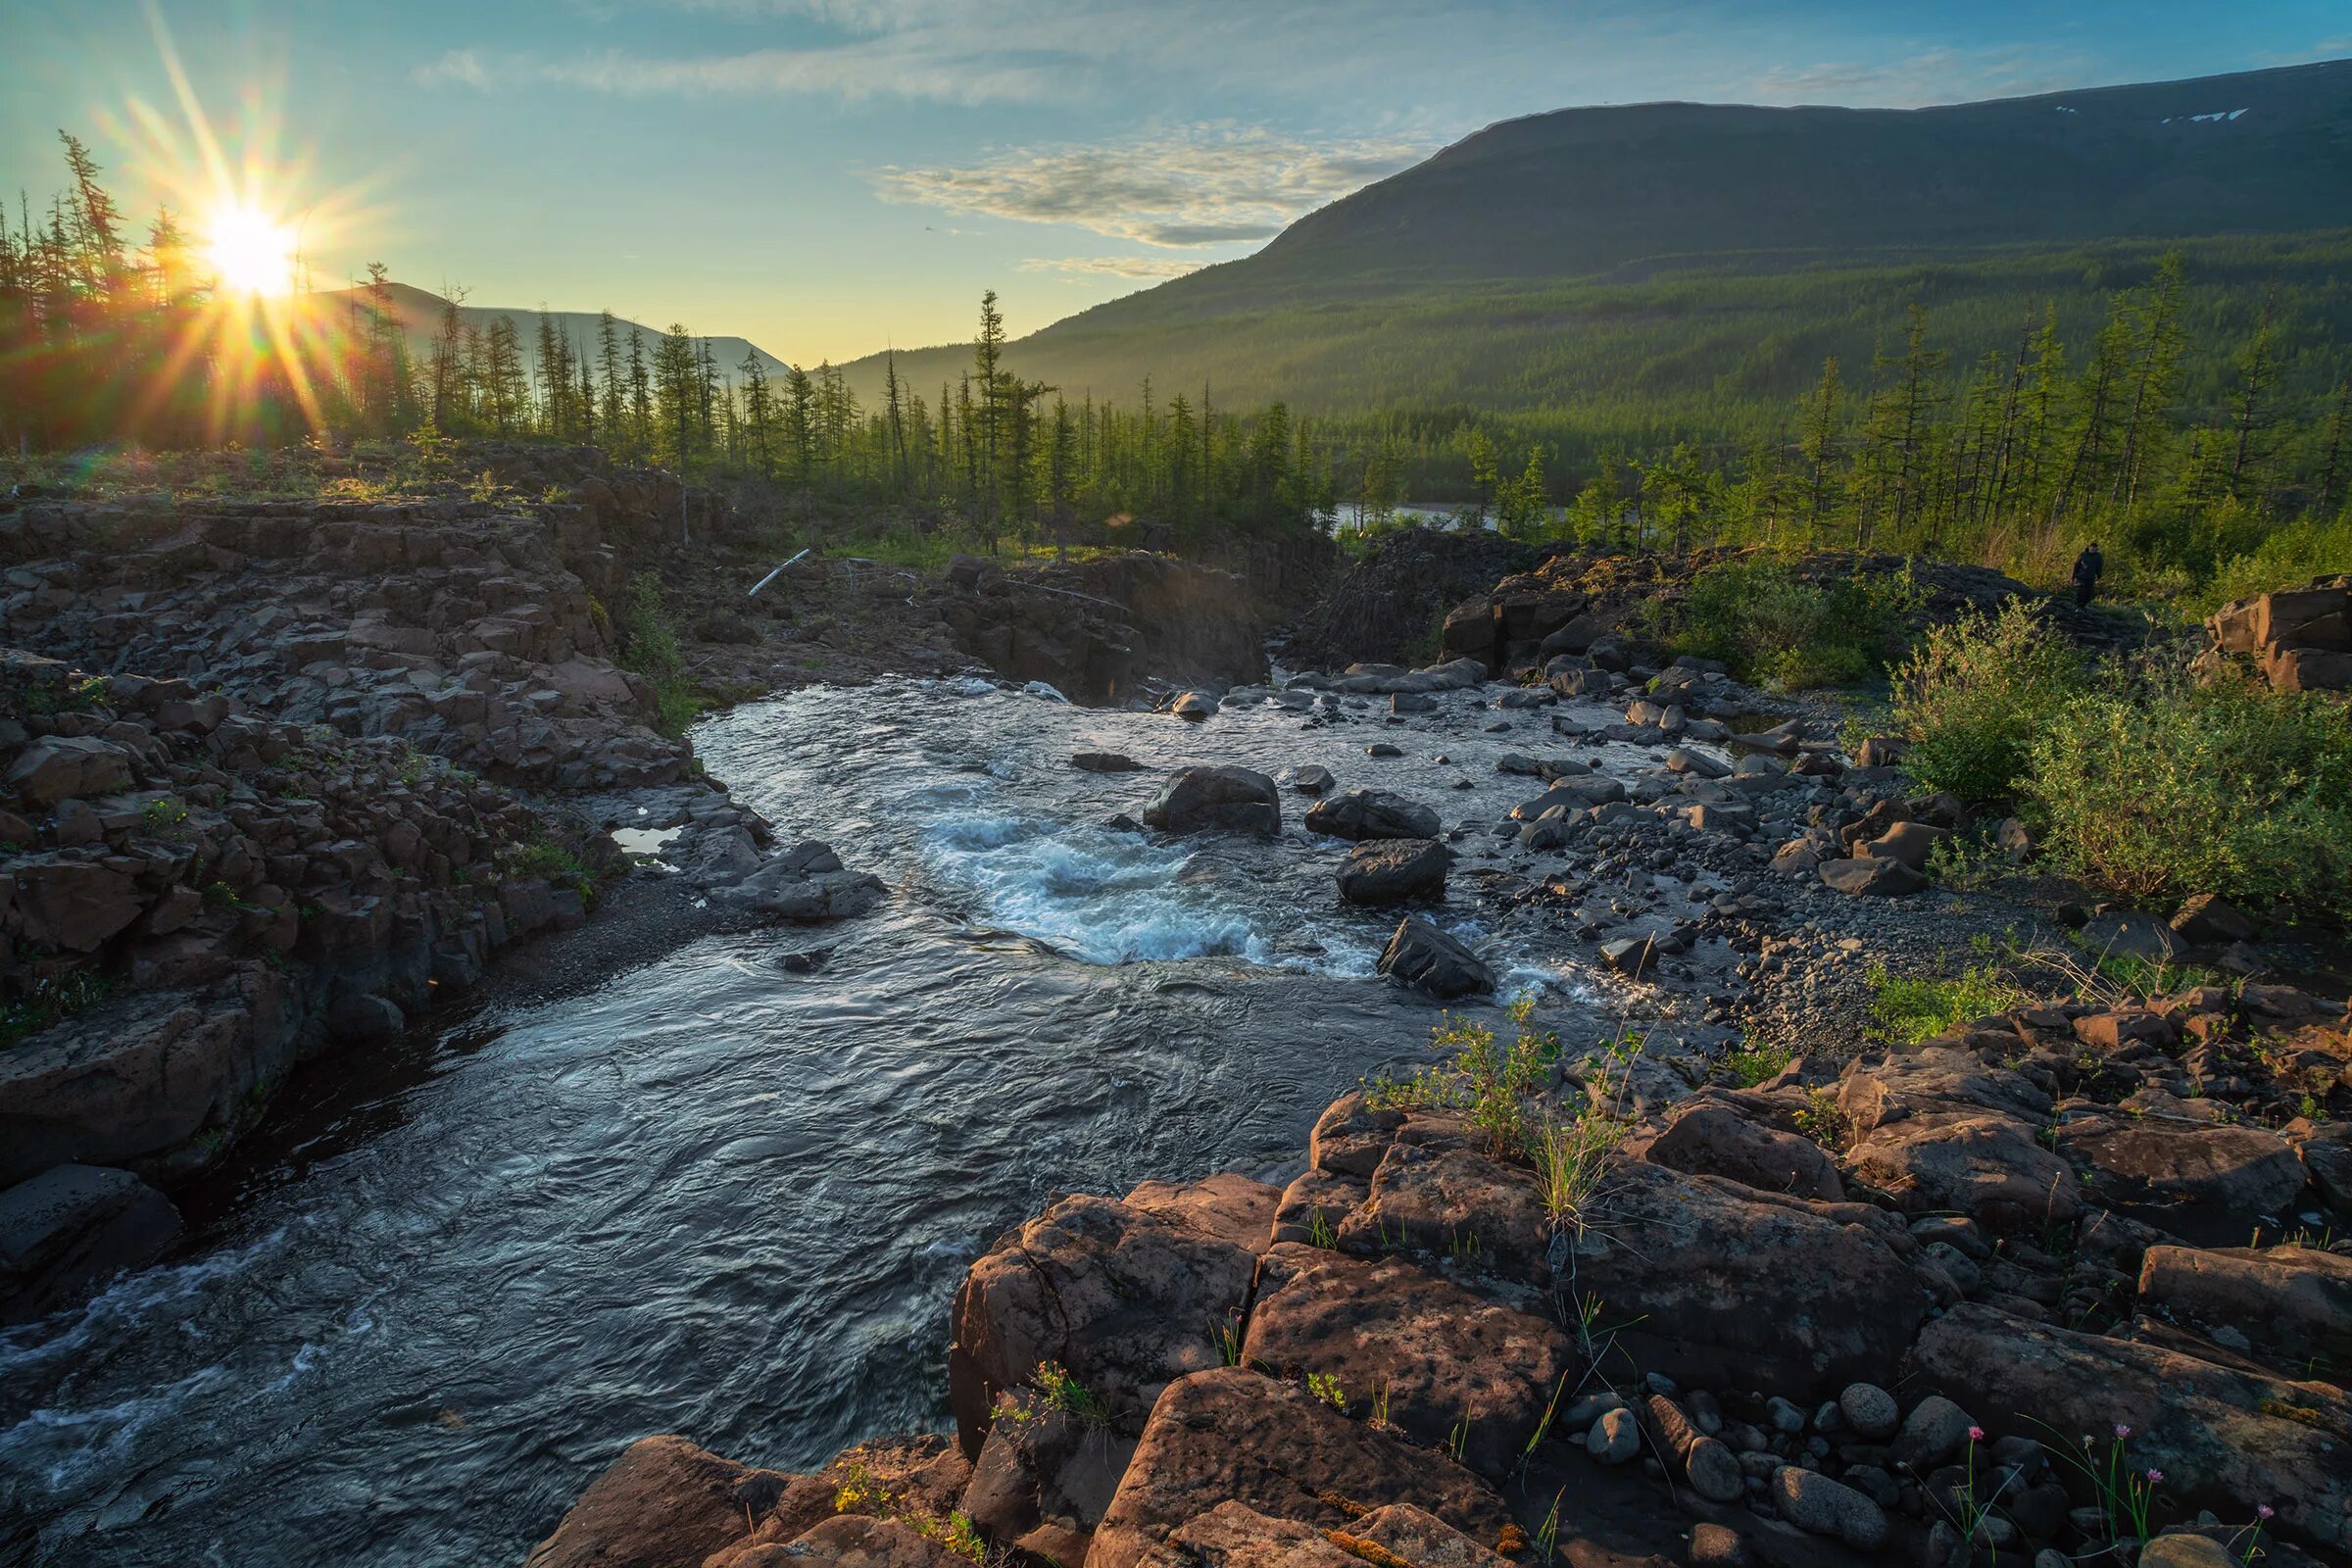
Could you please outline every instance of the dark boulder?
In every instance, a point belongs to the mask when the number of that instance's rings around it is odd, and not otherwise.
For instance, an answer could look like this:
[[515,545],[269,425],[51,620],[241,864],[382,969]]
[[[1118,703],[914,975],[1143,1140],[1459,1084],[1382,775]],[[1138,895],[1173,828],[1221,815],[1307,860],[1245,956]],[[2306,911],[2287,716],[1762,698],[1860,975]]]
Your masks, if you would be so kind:
[[1305,826],[1313,831],[1352,840],[1381,839],[1434,839],[1442,828],[1436,811],[1389,791],[1354,789],[1314,803],[1304,815]]
[[1173,775],[1145,808],[1142,819],[1147,826],[1175,834],[1216,829],[1250,832],[1270,836],[1281,831],[1280,802],[1273,780],[1262,773],[1234,765],[1208,765],[1184,768]]
[[1429,922],[1407,917],[1396,929],[1378,962],[1378,972],[1414,986],[1442,1000],[1493,990],[1495,981],[1492,970],[1463,944]]
[[1426,899],[1443,900],[1451,853],[1443,845],[1426,839],[1377,839],[1358,844],[1348,853],[1336,872],[1341,898],[1358,905],[1387,905]]

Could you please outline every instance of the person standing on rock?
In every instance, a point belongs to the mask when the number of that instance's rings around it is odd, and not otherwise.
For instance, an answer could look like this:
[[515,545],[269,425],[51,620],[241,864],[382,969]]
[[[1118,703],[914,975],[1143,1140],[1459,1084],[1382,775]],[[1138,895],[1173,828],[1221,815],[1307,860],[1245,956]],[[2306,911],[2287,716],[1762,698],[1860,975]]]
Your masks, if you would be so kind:
[[2078,608],[2087,607],[2092,600],[2098,580],[2103,573],[2104,565],[2103,555],[2097,542],[2093,541],[2078,556],[2073,567],[2072,574]]

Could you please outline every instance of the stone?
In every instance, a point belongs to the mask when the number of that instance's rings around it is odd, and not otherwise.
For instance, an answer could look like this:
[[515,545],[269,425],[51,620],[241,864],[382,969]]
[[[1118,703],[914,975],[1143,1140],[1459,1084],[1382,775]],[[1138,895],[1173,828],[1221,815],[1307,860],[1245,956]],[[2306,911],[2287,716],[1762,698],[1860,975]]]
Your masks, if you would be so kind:
[[2136,1559],[2140,1568],[2243,1568],[2242,1561],[2207,1536],[2185,1532],[2158,1535],[2143,1544]]
[[641,1439],[583,1492],[552,1534],[531,1549],[524,1568],[674,1568],[695,1563],[750,1535],[745,1508],[735,1490],[750,1472],[674,1435]]
[[1281,828],[1280,801],[1273,781],[1262,773],[1235,766],[1208,765],[1184,768],[1174,774],[1146,808],[1142,819],[1148,827],[1178,834],[1220,829],[1274,836]]
[[1566,1335],[1547,1320],[1493,1303],[1396,1257],[1365,1259],[1292,1243],[1269,1250],[1259,1266],[1257,1301],[1250,1314],[1243,1362],[1285,1378],[1322,1372],[1346,1389],[1382,1392],[1388,1420],[1410,1438],[1434,1448],[1448,1446],[1470,1469],[1497,1482],[1514,1468],[1544,1418],[1547,1403],[1572,1358]]
[[1957,1403],[1941,1396],[1932,1395],[1921,1400],[1904,1420],[1892,1444],[1898,1457],[1916,1473],[1923,1474],[1957,1457],[1966,1446],[1974,1421]]
[[1741,1468],[1732,1449],[1720,1441],[1700,1433],[1678,1404],[1665,1394],[1652,1394],[1641,1402],[1650,1434],[1661,1451],[1672,1454],[1694,1492],[1712,1502],[1738,1501],[1744,1490]]
[[1071,764],[1081,770],[1101,773],[1141,771],[1142,764],[1124,754],[1097,751],[1083,751],[1072,754]]
[[1586,1440],[1587,1452],[1603,1465],[1614,1466],[1624,1464],[1639,1456],[1641,1446],[1640,1422],[1631,1409],[1621,1407],[1604,1412],[1592,1426]]
[[1847,1150],[1847,1166],[1859,1180],[1891,1195],[1905,1213],[1959,1212],[1989,1229],[2004,1232],[2031,1231],[2045,1224],[2071,1222],[2081,1206],[2080,1185],[2072,1167],[2036,1141],[2034,1125],[2018,1117],[1987,1110],[1954,1111],[1934,1107],[1872,1129]]
[[1136,1568],[1153,1548],[1198,1515],[1206,1499],[1238,1502],[1269,1517],[1326,1529],[1348,1529],[1358,1512],[1376,1503],[1408,1503],[1478,1543],[1495,1543],[1510,1520],[1498,1497],[1467,1470],[1440,1454],[1343,1414],[1298,1388],[1241,1367],[1222,1367],[1192,1374],[1171,1384],[1152,1408],[1132,1459],[1094,1538],[1086,1568]]
[[1834,890],[1850,897],[1873,896],[1900,896],[1923,891],[1928,885],[1927,878],[1919,871],[1892,858],[1866,857],[1854,858],[1826,860],[1819,865],[1818,874],[1822,882]]
[[1451,853],[1442,844],[1427,840],[1388,838],[1357,843],[1348,853],[1335,873],[1341,898],[1357,905],[1386,905],[1424,900],[1444,900]]
[[1366,1257],[1406,1250],[1445,1259],[1457,1270],[1541,1286],[1549,1281],[1550,1227],[1533,1172],[1519,1165],[1501,1163],[1467,1146],[1462,1124],[1451,1116],[1409,1119],[1382,1158],[1364,1202],[1345,1218],[1336,1237],[1343,1250]]
[[1931,1305],[1919,1275],[1905,1258],[1910,1243],[1896,1217],[1860,1204],[1816,1202],[1753,1190],[1718,1177],[1687,1174],[1642,1160],[1611,1169],[1588,1202],[1609,1221],[1577,1232],[1569,1250],[1577,1293],[1598,1296],[1618,1323],[1618,1348],[1638,1366],[1662,1372],[1686,1387],[1765,1387],[1807,1397],[1827,1397],[1853,1380],[1889,1375]]
[[1718,1523],[1702,1522],[1692,1526],[1690,1536],[1690,1568],[1750,1568],[1755,1558],[1745,1541],[1737,1531]]
[[2158,1245],[2144,1252],[2138,1283],[2139,1304],[2232,1350],[2250,1353],[2286,1375],[2301,1377],[2324,1367],[2339,1377],[2352,1365],[2352,1258],[2299,1247],[2200,1250]]
[[1170,705],[1169,711],[1177,717],[1195,721],[1202,720],[1218,711],[1220,705],[1216,696],[1199,692],[1187,692],[1182,694]]
[[1846,1386],[1838,1395],[1838,1400],[1843,1420],[1862,1438],[1873,1443],[1883,1442],[1894,1436],[1899,1426],[1899,1410],[1892,1396],[1875,1384],[1858,1382]]
[[1721,779],[1731,775],[1732,767],[1704,754],[1681,746],[1668,751],[1663,763],[1669,771],[1706,779]]
[[1304,825],[1311,831],[1352,840],[1383,839],[1434,840],[1442,829],[1438,814],[1430,808],[1388,791],[1356,789],[1315,802],[1304,814]]
[[2306,1182],[2306,1172],[2294,1149],[2276,1133],[2244,1125],[2182,1126],[2175,1123],[2102,1116],[2072,1120],[2059,1132],[2059,1152],[2094,1168],[2100,1201],[2112,1210],[2156,1226],[2199,1247],[2220,1247],[2244,1243],[2261,1226],[2282,1221]]
[[2131,957],[2158,963],[2176,962],[2186,951],[2187,944],[2165,920],[2139,911],[2112,910],[2092,915],[2080,930],[2079,942],[2096,957]]
[[1333,787],[1336,781],[1330,770],[1317,764],[1303,764],[1284,771],[1280,778],[1298,793],[1312,795],[1324,793]]
[[2088,1433],[2101,1446],[2118,1424],[2131,1428],[2131,1463],[2162,1470],[2166,1498],[2179,1510],[2206,1509],[2242,1519],[2252,1498],[2277,1507],[2277,1534],[2341,1553],[2352,1541],[2352,1467],[2344,1464],[2344,1432],[2352,1429],[2352,1400],[2336,1386],[2259,1375],[2199,1359],[2166,1348],[2027,1321],[1985,1305],[1967,1302],[1930,1323],[1920,1335],[1912,1364],[1925,1385],[1943,1389],[2026,1436],[2046,1436],[2044,1429],[2006,1412],[2020,1412],[2070,1438]]
[[[1249,1301],[1255,1251],[1207,1228],[1102,1198],[1073,1195],[1000,1239],[969,1270],[954,1305],[949,1362],[950,1397],[966,1456],[977,1456],[999,1395],[1019,1388],[1046,1362],[1057,1363],[1099,1402],[1114,1422],[1137,1423],[1171,1380],[1221,1361],[1208,1326],[1226,1322]],[[1266,1188],[1267,1213],[1280,1195]]]
[[1894,823],[1877,838],[1857,845],[1854,852],[1856,858],[1892,859],[1915,872],[1924,872],[1936,845],[1949,838],[1948,831],[1922,822],[1912,821]]
[[1784,1465],[1773,1474],[1768,1495],[1784,1519],[1809,1533],[1836,1538],[1859,1551],[1874,1551],[1886,1543],[1889,1524],[1880,1505],[1862,1493],[1815,1471]]
[[36,738],[24,746],[4,775],[5,786],[36,808],[49,808],[68,799],[108,796],[129,789],[132,783],[131,757],[122,747],[94,736],[48,735]]
[[[1015,1542],[1028,1538],[1051,1518],[1068,1522],[1079,1548],[1061,1568],[1081,1568],[1084,1541],[1098,1525],[1134,1448],[1134,1442],[1103,1425],[1051,1405],[1031,1392],[1008,1394],[1000,1409],[1010,1417],[994,1421],[959,1500],[959,1508],[991,1541]],[[1042,1539],[1028,1549],[1060,1561]]]
[[[801,1563],[812,1568],[969,1568],[969,1560],[924,1535],[906,1520],[879,1518],[845,1512],[820,1523],[794,1539],[774,1560],[774,1568]],[[756,1560],[737,1558],[719,1568],[768,1568]]]
[[1464,944],[1427,921],[1409,917],[1400,922],[1377,963],[1378,972],[1412,986],[1442,1000],[1494,990],[1494,974]]
[[2257,934],[2252,921],[2229,902],[2212,893],[2198,893],[2185,900],[2170,922],[2172,929],[2187,942],[2202,945],[2220,945],[2250,940]]
[[1677,1112],[1665,1130],[1642,1152],[1642,1159],[1689,1173],[1721,1176],[1752,1188],[1835,1201],[1844,1197],[1835,1163],[1813,1140],[1752,1121],[1723,1102],[1700,1101]]
[[182,1233],[180,1214],[168,1200],[128,1171],[66,1163],[0,1191],[0,1325],[26,1322],[88,1298],[121,1271],[142,1267],[159,1255]]

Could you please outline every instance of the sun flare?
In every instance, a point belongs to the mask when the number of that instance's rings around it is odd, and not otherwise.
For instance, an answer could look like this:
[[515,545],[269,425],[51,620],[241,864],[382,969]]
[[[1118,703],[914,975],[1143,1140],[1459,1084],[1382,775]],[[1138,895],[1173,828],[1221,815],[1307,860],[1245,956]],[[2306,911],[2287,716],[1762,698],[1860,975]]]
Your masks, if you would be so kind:
[[246,296],[274,297],[290,293],[294,285],[296,238],[291,229],[250,204],[234,203],[216,210],[209,224],[208,254],[222,290]]

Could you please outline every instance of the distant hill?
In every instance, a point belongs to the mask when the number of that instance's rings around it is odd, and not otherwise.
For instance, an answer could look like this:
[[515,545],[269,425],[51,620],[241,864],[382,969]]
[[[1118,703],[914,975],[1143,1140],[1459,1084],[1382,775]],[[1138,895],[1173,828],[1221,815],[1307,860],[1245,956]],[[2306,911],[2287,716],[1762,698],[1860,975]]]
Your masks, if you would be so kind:
[[[448,301],[438,294],[404,283],[389,283],[394,312],[408,336],[412,354],[420,361],[428,354]],[[461,305],[460,318],[463,322],[484,332],[502,316],[514,323],[526,367],[535,368],[539,310]],[[748,353],[756,355],[767,374],[778,375],[790,368],[786,363],[736,335],[705,338],[723,374],[735,375]],[[594,357],[598,347],[598,314],[567,311],[546,312],[573,350]],[[323,318],[364,309],[365,288],[322,290],[305,297],[306,309]],[[643,334],[648,355],[665,329],[618,318],[616,326],[625,355],[628,332],[633,328]]]
[[[2352,224],[2352,60],[2228,75],[1916,110],[1787,109],[1673,103],[1565,110],[1498,123],[1299,220],[1257,253],[1074,315],[1009,346],[1006,363],[1021,374],[1125,399],[1147,371],[1166,392],[1211,384],[1227,407],[1282,396],[1308,413],[1433,407],[1457,400],[1496,409],[1557,409],[1663,394],[1699,404],[1791,393],[1816,373],[1824,351],[1864,363],[1909,295],[1960,307],[1958,359],[2010,338],[2035,300],[2057,299],[2079,334],[2103,290],[2137,280],[2167,244],[2192,239],[2192,277],[2286,281],[2306,325],[2344,323],[2343,225]],[[966,348],[899,353],[899,371],[927,395],[969,364]],[[846,367],[861,397],[877,395],[879,358]]]

